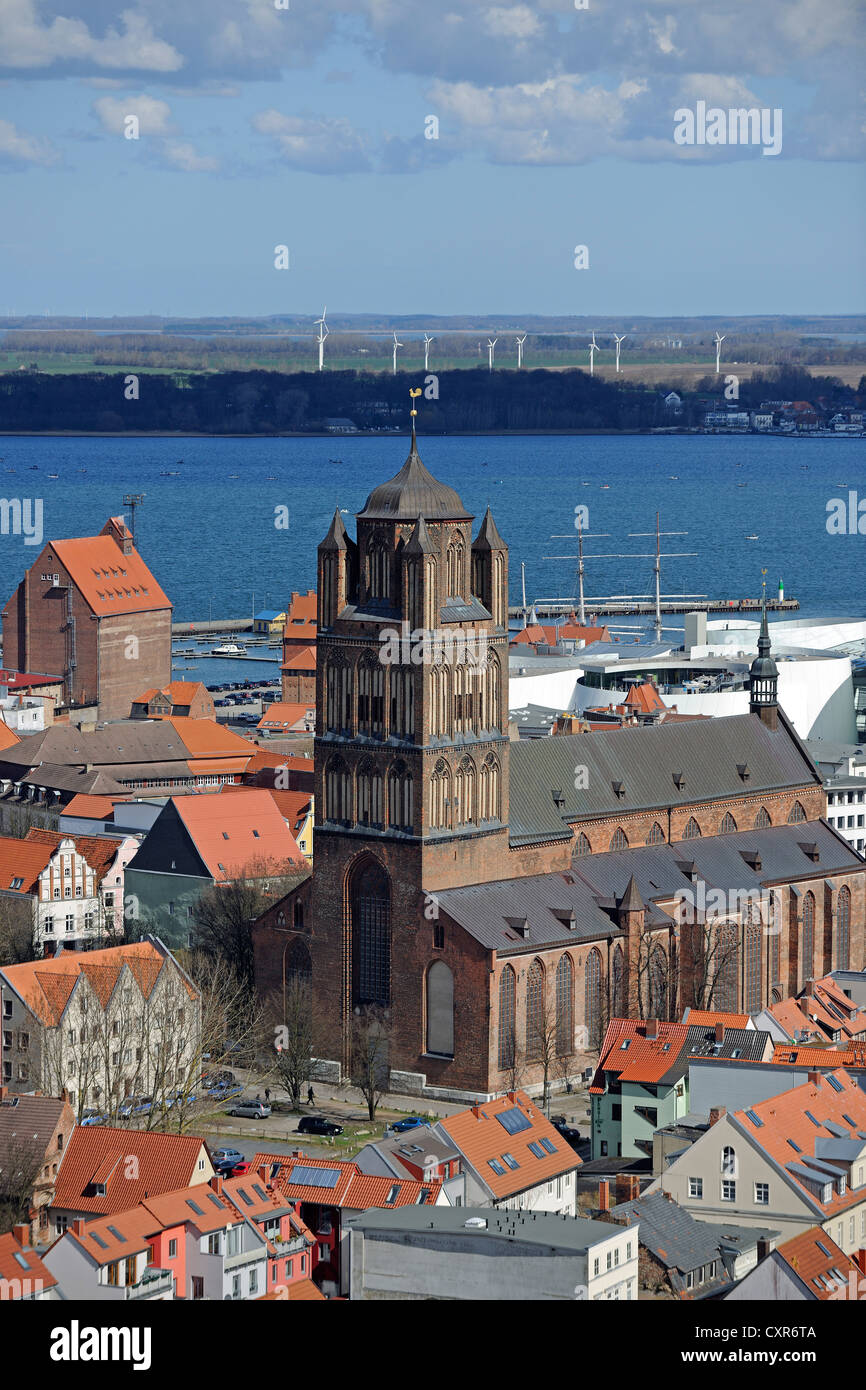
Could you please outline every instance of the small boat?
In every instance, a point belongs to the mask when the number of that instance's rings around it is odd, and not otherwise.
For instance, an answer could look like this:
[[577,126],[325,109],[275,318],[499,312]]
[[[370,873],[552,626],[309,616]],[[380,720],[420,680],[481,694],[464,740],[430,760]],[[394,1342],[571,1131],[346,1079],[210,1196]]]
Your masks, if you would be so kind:
[[160,474],[161,477],[175,477],[180,476],[178,471],[171,471],[163,470]]
[[745,487],[748,485],[745,483],[738,483],[737,486],[743,488],[741,487]]
[[55,474],[49,474],[48,477],[50,479],[58,479],[59,475]]
[[669,475],[671,481],[672,480],[679,480],[678,475]]
[[231,480],[235,480],[239,478],[239,475],[235,474],[231,475],[229,475],[229,479]]
[[343,459],[332,459],[328,460],[331,464],[340,465],[343,463]]
[[759,539],[759,536],[756,534],[747,534],[744,538],[751,541],[755,541]]
[[216,656],[221,656],[234,657],[246,655],[246,649],[244,646],[231,643],[226,643],[211,649],[211,655]]
[[30,471],[38,471],[39,466],[37,465],[30,465]]

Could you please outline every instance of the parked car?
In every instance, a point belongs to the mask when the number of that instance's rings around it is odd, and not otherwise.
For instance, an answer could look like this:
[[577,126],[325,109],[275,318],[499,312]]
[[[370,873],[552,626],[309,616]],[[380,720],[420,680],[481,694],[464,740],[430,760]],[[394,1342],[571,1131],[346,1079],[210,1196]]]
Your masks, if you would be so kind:
[[394,1133],[401,1133],[422,1127],[429,1127],[429,1121],[419,1116],[411,1116],[389,1125],[390,1131]]
[[313,1116],[305,1116],[299,1121],[297,1132],[332,1137],[343,1134],[343,1127],[323,1117]]
[[127,1097],[119,1108],[118,1113],[119,1117],[123,1119],[127,1119],[135,1115],[147,1113],[152,1109],[152,1097],[148,1096],[142,1097]]
[[243,1087],[237,1083],[221,1083],[207,1091],[208,1096],[219,1101],[226,1101],[242,1093]]
[[271,1114],[271,1105],[257,1100],[242,1100],[227,1112],[230,1116],[261,1119],[268,1118]]
[[83,1110],[81,1118],[78,1123],[83,1126],[108,1123],[110,1116],[92,1108]]
[[553,1125],[571,1147],[577,1148],[582,1142],[579,1130],[568,1125],[566,1122],[558,1120],[551,1120]]
[[250,1171],[250,1164],[248,1160],[243,1160],[234,1166],[229,1175],[229,1176],[234,1177],[240,1176]]
[[214,1168],[219,1173],[228,1173],[239,1163],[246,1161],[243,1154],[234,1148],[225,1147],[214,1150],[211,1155]]
[[169,1110],[176,1104],[184,1106],[193,1104],[197,1098],[194,1093],[185,1093],[181,1090],[177,1090],[166,1095],[163,1102],[165,1110]]

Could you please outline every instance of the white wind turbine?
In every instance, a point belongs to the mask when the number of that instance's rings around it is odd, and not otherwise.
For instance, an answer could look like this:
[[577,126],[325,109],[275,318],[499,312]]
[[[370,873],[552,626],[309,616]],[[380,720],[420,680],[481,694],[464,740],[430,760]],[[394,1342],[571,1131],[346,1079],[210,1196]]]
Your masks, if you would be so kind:
[[318,353],[319,361],[318,370],[321,372],[324,366],[324,342],[329,333],[326,323],[326,305],[323,310],[323,314],[320,320],[315,321],[319,328],[318,343]]
[[523,334],[522,336],[517,336],[516,340],[518,352],[518,369],[521,369],[523,358],[523,348],[526,341],[527,335]]
[[498,341],[498,338],[492,340],[488,339],[489,370],[493,370],[494,365],[495,347]]
[[429,336],[425,333],[424,337],[425,349],[425,372],[429,371],[429,351],[431,343],[434,341],[434,337]]
[[722,342],[725,340],[726,335],[720,335],[717,330],[715,334],[716,358],[716,375],[720,374],[720,351]]
[[628,335],[623,335],[619,336],[614,333],[614,337],[616,342],[616,373],[619,374],[620,370],[620,350],[621,344]]
[[398,341],[396,331],[394,331],[393,364],[393,374],[397,374],[397,353],[399,348],[402,348],[403,344]]
[[594,355],[596,351],[600,350],[595,339],[595,332],[593,329],[592,341],[589,346],[590,360],[590,375],[594,375]]

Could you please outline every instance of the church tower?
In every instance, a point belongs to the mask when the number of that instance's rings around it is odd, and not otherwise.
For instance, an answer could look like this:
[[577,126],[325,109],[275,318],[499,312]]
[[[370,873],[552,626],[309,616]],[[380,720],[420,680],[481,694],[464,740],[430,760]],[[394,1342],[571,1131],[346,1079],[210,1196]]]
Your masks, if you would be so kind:
[[750,668],[750,712],[757,715],[769,729],[774,730],[778,727],[778,669],[771,655],[771,644],[768,630],[765,592],[762,603],[762,615],[761,630],[758,643],[758,654]]
[[357,517],[357,540],[352,542],[337,512],[319,550],[315,771],[316,849],[311,898],[317,1019],[342,1018],[344,1027],[352,1012],[371,1004],[389,1009],[401,993],[400,976],[412,958],[416,931],[423,925],[425,941],[436,913],[435,891],[496,878],[508,853],[508,552],[488,511],[473,545],[472,520],[456,491],[433,477],[419,457],[413,417],[410,453],[399,473],[373,490]]

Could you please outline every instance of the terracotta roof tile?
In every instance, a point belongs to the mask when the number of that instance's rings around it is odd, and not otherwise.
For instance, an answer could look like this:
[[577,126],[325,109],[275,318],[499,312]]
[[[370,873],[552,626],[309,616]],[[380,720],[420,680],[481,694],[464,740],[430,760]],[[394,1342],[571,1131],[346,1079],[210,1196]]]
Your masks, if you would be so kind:
[[85,974],[102,1002],[108,1000],[124,964],[129,965],[139,982],[155,979],[164,962],[163,957],[149,941],[105,948],[84,953],[66,952],[49,959],[4,967],[0,972],[31,1011],[46,1022],[55,1023],[66,1004],[80,975]]
[[83,856],[96,875],[100,883],[115,861],[123,840],[102,836],[91,836],[65,833],[32,826],[28,831],[26,841],[49,845],[56,849],[63,840],[73,839],[77,852]]
[[120,545],[107,533],[98,536],[55,541],[50,544],[92,611],[99,616],[150,611],[157,609],[170,609],[172,605],[137,551],[124,555]]
[[841,1297],[866,1300],[866,1283],[857,1264],[838,1246],[820,1226],[815,1226],[776,1247],[776,1254],[791,1268],[807,1287],[814,1298],[824,1301],[840,1297],[840,1290],[845,1290]]
[[0,718],[0,749],[6,748],[18,743],[20,740],[18,735]]
[[306,868],[306,862],[293,836],[269,792],[263,789],[240,788],[230,797],[218,793],[173,797],[172,801],[209,872],[216,882],[226,882],[255,863],[268,864],[273,872],[281,872],[289,863]]
[[[410,1205],[435,1205],[443,1188],[440,1180],[425,1182],[364,1174],[354,1162],[264,1153],[257,1153],[250,1167],[255,1169],[264,1164],[272,1169],[273,1175],[271,1181],[281,1189],[290,1201],[317,1203],[358,1211],[376,1207],[388,1208]],[[329,1188],[292,1180],[292,1173],[297,1168],[329,1169],[338,1173],[335,1185]]]
[[741,1014],[723,1011],[704,1010],[689,1008],[683,1020],[690,1026],[711,1026],[719,1022],[723,1023],[726,1027],[745,1028],[749,1025],[750,1016],[745,1013]]
[[62,815],[77,817],[84,819],[105,820],[110,819],[113,813],[115,803],[129,799],[123,793],[110,797],[79,793],[74,796],[62,810]]
[[239,1224],[244,1218],[229,1201],[215,1193],[208,1183],[199,1183],[145,1197],[143,1204],[164,1228],[189,1222],[203,1234]]
[[[40,1280],[44,1289],[57,1286],[57,1280],[44,1264],[38,1254],[30,1246],[21,1247],[13,1233],[0,1235],[0,1280],[5,1281],[3,1296],[14,1301],[18,1296],[15,1291],[24,1280]],[[22,1267],[20,1260],[25,1262]]]
[[315,711],[314,702],[298,703],[275,701],[264,712],[257,726],[259,729],[310,730]]
[[[436,1123],[497,1199],[503,1199],[580,1167],[581,1160],[525,1093],[518,1090],[440,1120]],[[508,1128],[496,1117],[509,1113]],[[517,1166],[513,1169],[503,1158],[507,1154]],[[512,1133],[512,1117],[516,1125],[526,1126]],[[496,1163],[501,1173],[490,1167],[491,1161]]]
[[[204,1183],[214,1174],[204,1140],[198,1137],[95,1126],[78,1127],[74,1130],[63,1155],[57,1176],[52,1207],[59,1210],[107,1215],[129,1210],[144,1199],[185,1188],[198,1173],[198,1158],[205,1158],[205,1168],[201,1175]],[[103,1163],[116,1155],[124,1160],[114,1166],[104,1195],[96,1195],[91,1188],[93,1176]],[[131,1156],[138,1160],[136,1166],[126,1163]],[[126,1176],[134,1170],[136,1176]]]
[[[25,896],[34,892],[38,876],[46,867],[53,852],[53,845],[35,842],[29,838],[24,839],[4,836],[0,838],[0,889],[7,891],[15,891]],[[13,888],[13,882],[21,881],[17,888]]]

